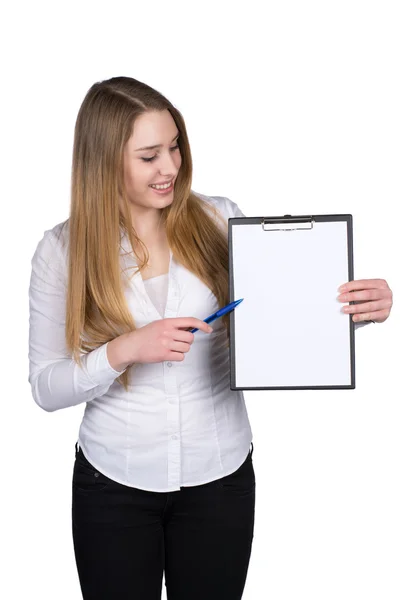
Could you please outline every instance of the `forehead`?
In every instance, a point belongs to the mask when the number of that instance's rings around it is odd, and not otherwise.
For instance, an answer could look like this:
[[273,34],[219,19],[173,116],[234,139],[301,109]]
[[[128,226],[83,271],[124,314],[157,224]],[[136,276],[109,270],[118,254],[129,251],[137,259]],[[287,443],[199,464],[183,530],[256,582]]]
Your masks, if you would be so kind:
[[167,109],[162,111],[157,111],[147,112],[139,116],[135,121],[130,141],[136,149],[142,146],[160,144],[168,144],[177,131],[177,127],[171,114]]

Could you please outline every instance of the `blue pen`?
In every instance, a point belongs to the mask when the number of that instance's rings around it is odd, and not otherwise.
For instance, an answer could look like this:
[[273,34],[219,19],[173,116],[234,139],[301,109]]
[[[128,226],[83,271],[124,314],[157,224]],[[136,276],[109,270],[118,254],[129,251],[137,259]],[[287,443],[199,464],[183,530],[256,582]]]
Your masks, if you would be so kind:
[[[204,322],[208,324],[220,317],[221,317],[232,310],[235,309],[237,305],[241,303],[244,299],[243,298],[241,299],[233,302],[220,309],[216,312],[210,316],[205,319],[204,318]],[[190,329],[191,333],[198,331],[198,328]]]

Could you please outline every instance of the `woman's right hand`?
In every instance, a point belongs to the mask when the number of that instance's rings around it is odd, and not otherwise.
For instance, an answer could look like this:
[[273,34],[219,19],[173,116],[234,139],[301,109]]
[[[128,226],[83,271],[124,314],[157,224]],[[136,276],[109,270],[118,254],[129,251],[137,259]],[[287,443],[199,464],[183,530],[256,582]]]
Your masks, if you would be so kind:
[[131,363],[153,363],[167,361],[183,361],[185,357],[185,353],[189,351],[194,339],[194,334],[184,329],[198,328],[206,333],[211,333],[212,329],[208,324],[203,321],[193,317],[179,317],[177,318],[168,318],[154,321],[128,334],[129,338],[128,345],[132,348]]

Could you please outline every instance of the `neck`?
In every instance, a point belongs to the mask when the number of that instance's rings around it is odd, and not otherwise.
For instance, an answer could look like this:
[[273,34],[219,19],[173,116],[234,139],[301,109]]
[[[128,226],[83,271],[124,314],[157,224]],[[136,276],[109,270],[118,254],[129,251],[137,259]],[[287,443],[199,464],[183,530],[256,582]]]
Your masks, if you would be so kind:
[[147,245],[148,244],[152,245],[157,244],[166,240],[165,227],[161,220],[161,210],[155,210],[150,212],[139,214],[136,213],[131,215],[132,219],[132,224],[138,237]]

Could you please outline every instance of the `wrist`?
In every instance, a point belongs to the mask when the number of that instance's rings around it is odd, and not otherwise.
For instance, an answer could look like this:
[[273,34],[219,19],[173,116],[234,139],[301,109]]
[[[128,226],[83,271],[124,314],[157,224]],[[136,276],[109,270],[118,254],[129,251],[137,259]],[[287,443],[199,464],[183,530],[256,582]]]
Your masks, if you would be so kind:
[[135,361],[134,356],[132,356],[132,346],[130,343],[130,334],[128,333],[120,336],[108,342],[106,352],[108,362],[113,369],[117,371],[123,371]]

